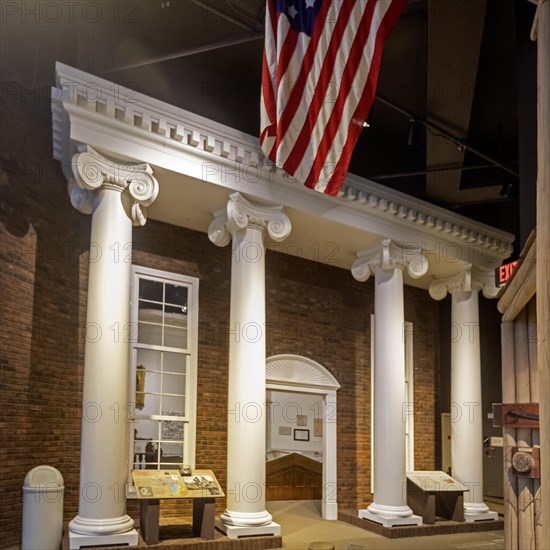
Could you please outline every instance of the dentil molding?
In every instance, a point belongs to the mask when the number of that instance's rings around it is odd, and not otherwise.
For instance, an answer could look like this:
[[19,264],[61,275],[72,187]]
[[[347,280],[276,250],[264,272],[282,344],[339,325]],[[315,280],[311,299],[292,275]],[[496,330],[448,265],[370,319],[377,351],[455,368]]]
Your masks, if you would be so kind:
[[72,205],[82,213],[89,214],[93,213],[93,192],[102,187],[112,189],[122,192],[127,192],[133,199],[131,213],[133,224],[143,226],[146,222],[146,207],[151,205],[158,195],[159,187],[157,180],[153,176],[152,168],[146,163],[136,164],[116,162],[101,155],[89,146],[82,146],[79,153],[74,155],[72,161],[72,172],[73,176],[69,181],[69,193]]
[[[93,128],[105,136],[116,137],[126,144],[140,144],[152,151],[169,150],[172,156],[193,155],[199,165],[215,162],[218,167],[228,165],[232,170],[257,173],[262,183],[274,185],[286,191],[287,205],[295,205],[300,198],[327,208],[327,211],[337,210],[349,217],[358,214],[384,221],[407,232],[418,231],[442,242],[455,242],[495,256],[495,263],[509,256],[512,250],[513,235],[478,222],[352,174],[348,174],[337,198],[320,194],[311,194],[311,190],[297,184],[263,156],[258,139],[221,124],[61,63],[56,63],[56,87],[52,88],[52,112],[54,157],[62,162],[64,172],[70,159],[72,125],[79,124],[88,131]],[[189,166],[188,156],[187,161],[179,166]]]
[[271,239],[276,242],[282,242],[291,232],[291,223],[282,206],[270,206],[254,204],[238,192],[230,195],[226,209],[215,213],[215,218],[211,223],[208,230],[209,239],[218,246],[225,246],[231,241],[233,234],[237,231],[253,226],[266,231]]
[[400,245],[394,242],[390,239],[386,239],[376,248],[366,252],[358,254],[358,258],[352,265],[351,270],[353,277],[360,282],[365,282],[377,269],[390,270],[397,268],[406,268],[410,276],[416,279],[425,275],[428,269],[428,261],[424,255],[419,252],[418,247],[409,247]]

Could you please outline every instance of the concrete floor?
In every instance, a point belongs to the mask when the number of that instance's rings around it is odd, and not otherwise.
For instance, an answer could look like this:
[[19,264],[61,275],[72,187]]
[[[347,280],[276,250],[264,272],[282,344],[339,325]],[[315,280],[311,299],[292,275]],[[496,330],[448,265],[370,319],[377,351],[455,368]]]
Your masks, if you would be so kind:
[[340,521],[326,521],[321,519],[319,510],[313,501],[281,501],[267,503],[268,510],[273,516],[274,520],[281,525],[285,550],[306,550],[310,542],[319,541],[330,542],[335,545],[336,550],[348,550],[348,545],[355,545],[360,547],[352,550],[372,549],[387,550],[395,549],[408,550],[453,550],[457,549],[472,550],[504,550],[504,539],[502,530],[426,537],[415,537],[404,539],[389,539]]

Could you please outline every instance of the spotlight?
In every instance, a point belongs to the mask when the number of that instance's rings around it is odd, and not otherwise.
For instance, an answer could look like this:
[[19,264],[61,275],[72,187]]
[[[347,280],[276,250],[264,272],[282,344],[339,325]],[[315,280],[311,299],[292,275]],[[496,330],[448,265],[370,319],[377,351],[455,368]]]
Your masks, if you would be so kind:
[[506,198],[512,198],[516,196],[516,192],[517,190],[516,185],[512,182],[508,181],[508,182],[503,183],[502,188],[500,192],[500,196]]

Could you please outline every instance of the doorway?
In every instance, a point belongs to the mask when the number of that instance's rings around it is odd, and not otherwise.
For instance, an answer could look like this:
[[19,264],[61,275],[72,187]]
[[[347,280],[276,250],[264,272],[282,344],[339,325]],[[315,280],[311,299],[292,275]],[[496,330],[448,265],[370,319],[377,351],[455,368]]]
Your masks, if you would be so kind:
[[[322,515],[323,519],[337,519],[338,510],[337,501],[336,442],[337,426],[337,407],[336,394],[340,386],[334,376],[322,365],[311,359],[297,355],[283,354],[270,357],[266,362],[266,389],[269,395],[277,397],[276,405],[269,406],[272,421],[268,429],[279,446],[300,451],[288,453],[287,475],[296,475],[297,471],[308,471],[307,475],[315,476],[315,467],[313,461],[320,463],[321,482]],[[271,448],[270,452],[277,454],[281,449]],[[304,480],[304,487],[313,482]],[[265,458],[279,458],[273,455]]]

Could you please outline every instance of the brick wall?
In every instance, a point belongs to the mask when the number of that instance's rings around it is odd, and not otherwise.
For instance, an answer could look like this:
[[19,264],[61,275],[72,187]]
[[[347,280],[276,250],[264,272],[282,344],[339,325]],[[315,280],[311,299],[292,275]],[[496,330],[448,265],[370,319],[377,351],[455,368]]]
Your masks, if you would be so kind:
[[[267,324],[273,324],[272,335],[267,344],[267,354],[291,353],[310,357],[326,367],[342,385],[337,395],[338,449],[338,502],[341,507],[358,508],[371,501],[370,482],[370,316],[374,311],[374,283],[371,277],[365,284],[356,282],[349,271],[276,253],[267,255],[266,275],[267,293]],[[415,443],[415,464],[418,469],[435,469],[438,460],[434,455],[438,437],[439,406],[437,396],[439,354],[438,349],[437,328],[439,324],[438,304],[429,298],[426,291],[405,286],[405,319],[414,323],[415,428],[421,436]]]
[[[78,497],[81,411],[90,217],[80,214],[70,206],[65,181],[51,155],[51,123],[43,108],[40,115],[15,102],[2,105],[2,206],[0,222],[1,352],[0,530],[3,534],[2,544],[9,546],[20,541],[23,478],[30,467],[47,463],[60,469],[65,479],[65,521],[77,515]],[[346,270],[269,251],[266,259],[267,287],[267,354],[292,353],[310,357],[325,366],[342,385],[338,395],[338,438],[339,504],[343,507],[359,507],[370,501],[370,315],[373,310],[373,281],[360,284]],[[231,249],[212,246],[205,235],[150,220],[144,228],[134,229],[134,264],[200,277],[200,320],[198,362],[197,467],[212,467],[225,487],[226,477],[226,403]],[[434,455],[438,437],[438,340],[436,336],[439,319],[437,303],[431,301],[425,291],[405,287],[406,319],[415,323],[415,401],[424,405],[415,415],[419,437],[416,446],[417,467],[432,469],[437,466]],[[187,504],[163,504],[163,517],[190,513]],[[129,513],[137,518],[137,505],[129,503]]]
[[0,319],[1,356],[0,389],[0,530],[3,544],[9,546],[20,540],[22,505],[22,485],[26,471],[39,464],[51,464],[63,473],[65,484],[65,512],[68,519],[77,513],[82,375],[85,311],[81,308],[85,300],[84,276],[87,270],[87,250],[89,246],[89,220],[70,207],[59,164],[52,159],[51,125],[46,108],[39,112],[16,99],[2,101],[0,182],[1,188],[0,230],[0,286],[1,290]]

